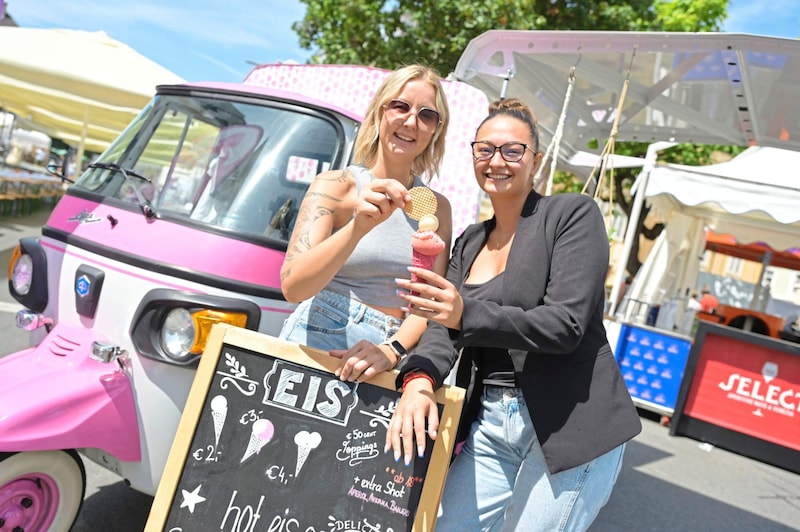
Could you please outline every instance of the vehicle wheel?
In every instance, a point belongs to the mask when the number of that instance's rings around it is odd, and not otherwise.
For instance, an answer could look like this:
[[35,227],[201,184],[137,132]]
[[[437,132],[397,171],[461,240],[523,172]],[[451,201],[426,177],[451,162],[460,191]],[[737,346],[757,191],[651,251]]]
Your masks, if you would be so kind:
[[0,530],[13,530],[67,532],[75,521],[83,501],[86,484],[85,468],[78,455],[73,451],[38,451],[36,452],[0,453]]

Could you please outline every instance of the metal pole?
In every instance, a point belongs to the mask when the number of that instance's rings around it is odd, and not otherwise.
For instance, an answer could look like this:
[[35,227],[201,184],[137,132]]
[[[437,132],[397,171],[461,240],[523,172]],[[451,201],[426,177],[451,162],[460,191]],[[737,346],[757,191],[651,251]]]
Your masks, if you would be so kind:
[[514,74],[512,69],[508,69],[506,76],[502,79],[504,79],[499,96],[499,100],[502,101],[506,99],[508,90],[509,82],[511,78],[512,78]]
[[755,285],[754,291],[749,308],[760,312],[764,312],[769,298],[769,291],[764,289],[764,280],[768,267],[770,266],[773,255],[771,251],[767,251],[763,256],[758,280]]
[[616,311],[616,303],[619,297],[621,286],[625,277],[626,267],[637,231],[639,224],[639,220],[644,202],[647,184],[651,170],[655,167],[658,151],[666,149],[676,145],[676,142],[664,141],[659,141],[648,146],[643,167],[634,185],[635,190],[634,201],[627,225],[622,252],[618,260],[613,284],[610,296],[610,305],[608,314],[613,316]]
[[85,149],[85,144],[88,133],[88,127],[90,116],[90,110],[88,106],[85,109],[83,125],[75,159],[75,171],[74,175],[69,177],[74,180],[78,178],[82,173],[82,166]]

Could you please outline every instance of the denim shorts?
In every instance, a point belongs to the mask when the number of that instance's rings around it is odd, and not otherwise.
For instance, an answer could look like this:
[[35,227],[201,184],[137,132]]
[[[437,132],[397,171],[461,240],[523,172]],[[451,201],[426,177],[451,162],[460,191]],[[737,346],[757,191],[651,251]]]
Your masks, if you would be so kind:
[[348,349],[362,339],[378,344],[393,336],[402,324],[402,320],[383,313],[346,296],[329,291],[323,290],[315,296],[300,303],[294,311],[285,321],[279,337],[290,342],[323,350]]

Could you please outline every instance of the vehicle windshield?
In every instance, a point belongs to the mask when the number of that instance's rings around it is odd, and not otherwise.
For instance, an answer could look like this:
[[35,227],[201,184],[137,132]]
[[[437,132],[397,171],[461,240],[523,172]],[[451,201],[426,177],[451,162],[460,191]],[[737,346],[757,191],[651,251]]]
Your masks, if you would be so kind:
[[196,224],[205,224],[249,236],[266,237],[287,241],[300,203],[309,183],[317,173],[335,167],[344,156],[345,136],[352,134],[353,125],[342,124],[330,116],[302,107],[276,102],[260,101],[256,104],[226,101],[209,97],[162,95],[157,97],[81,177],[72,187],[75,191],[103,196],[104,203],[117,201],[139,210],[144,202],[155,217]]

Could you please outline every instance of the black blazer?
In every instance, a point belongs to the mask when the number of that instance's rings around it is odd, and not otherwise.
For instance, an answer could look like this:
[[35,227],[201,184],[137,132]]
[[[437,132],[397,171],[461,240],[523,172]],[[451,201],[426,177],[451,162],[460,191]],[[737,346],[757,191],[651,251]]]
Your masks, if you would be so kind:
[[[497,347],[508,349],[514,365],[517,383],[521,389],[550,471],[554,473],[588,462],[632,438],[641,431],[641,423],[607,339],[603,321],[606,277],[609,257],[609,244],[601,214],[592,197],[576,194],[562,194],[544,197],[532,191],[525,203],[510,251],[503,279],[503,305],[465,297],[461,330],[451,330],[431,321],[417,347],[405,360],[398,376],[398,384],[407,372],[416,369],[426,371],[440,387],[462,351],[456,383],[469,389],[460,427],[462,438],[477,415],[482,386],[472,387],[470,381],[473,373],[472,354],[474,347]],[[492,220],[469,226],[454,244],[447,277],[457,288],[462,286],[473,262],[495,224]]]

